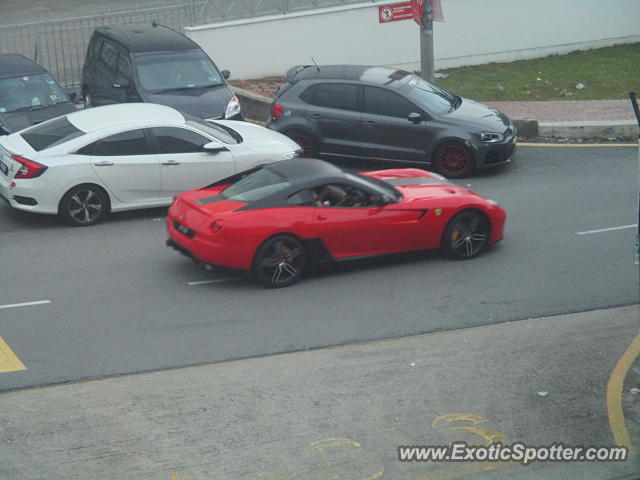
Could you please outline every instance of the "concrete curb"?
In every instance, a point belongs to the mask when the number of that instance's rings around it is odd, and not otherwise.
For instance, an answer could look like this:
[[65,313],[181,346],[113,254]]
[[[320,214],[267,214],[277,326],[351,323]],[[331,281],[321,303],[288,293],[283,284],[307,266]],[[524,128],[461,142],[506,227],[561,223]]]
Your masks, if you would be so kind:
[[571,122],[538,122],[539,136],[544,137],[578,138],[582,139],[589,138],[605,138],[609,137],[624,138],[634,138],[638,136],[639,132],[639,128],[637,122],[632,120],[624,121],[593,121]]
[[[636,138],[640,132],[637,124],[634,120],[616,121],[593,121],[571,122],[540,122],[535,119],[528,119],[512,119],[518,131],[518,138],[533,138],[558,137],[572,139],[603,138],[613,137],[620,138]],[[260,122],[266,122],[270,119],[272,99],[237,87],[232,87],[240,102],[245,117]]]
[[268,97],[257,94],[238,87],[232,86],[231,88],[239,99],[244,116],[250,119],[262,122],[268,121],[271,115],[271,107],[272,99]]

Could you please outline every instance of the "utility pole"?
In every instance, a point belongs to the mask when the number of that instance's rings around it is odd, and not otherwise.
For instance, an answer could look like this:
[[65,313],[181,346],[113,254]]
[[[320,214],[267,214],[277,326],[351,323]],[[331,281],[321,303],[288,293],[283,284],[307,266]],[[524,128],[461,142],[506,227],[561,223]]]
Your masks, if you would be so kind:
[[433,29],[433,17],[432,0],[424,0],[424,5],[422,21],[422,25],[420,29],[420,46],[421,68],[421,74],[422,78],[432,83],[434,79],[434,52]]

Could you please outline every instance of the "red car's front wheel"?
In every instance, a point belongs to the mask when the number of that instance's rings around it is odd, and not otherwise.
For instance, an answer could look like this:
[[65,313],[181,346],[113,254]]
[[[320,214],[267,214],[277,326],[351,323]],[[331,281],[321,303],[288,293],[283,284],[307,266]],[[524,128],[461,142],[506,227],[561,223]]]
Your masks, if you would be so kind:
[[302,276],[306,263],[306,253],[303,245],[298,239],[290,235],[277,235],[264,242],[257,252],[254,260],[253,271],[257,279],[267,286],[276,288],[290,285],[298,281]]
[[464,210],[453,217],[448,224],[444,232],[442,240],[442,250],[448,256],[457,259],[469,259],[478,255],[487,246],[490,236],[490,223],[486,216],[482,213],[476,210]]

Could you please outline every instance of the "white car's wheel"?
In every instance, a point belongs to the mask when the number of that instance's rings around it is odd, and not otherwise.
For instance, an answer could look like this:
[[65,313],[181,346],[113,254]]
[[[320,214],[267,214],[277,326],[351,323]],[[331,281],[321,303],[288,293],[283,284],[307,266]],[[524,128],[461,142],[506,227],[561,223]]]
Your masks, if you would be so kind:
[[88,226],[93,225],[101,221],[108,211],[108,197],[102,188],[94,185],[79,185],[66,193],[61,202],[60,207],[60,215],[69,223],[75,226]]

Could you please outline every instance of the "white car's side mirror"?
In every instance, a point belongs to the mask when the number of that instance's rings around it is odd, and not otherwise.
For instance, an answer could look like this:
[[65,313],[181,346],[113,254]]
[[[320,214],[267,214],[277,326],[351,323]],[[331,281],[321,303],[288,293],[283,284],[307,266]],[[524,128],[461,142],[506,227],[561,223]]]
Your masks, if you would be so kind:
[[212,153],[218,153],[225,150],[227,149],[222,144],[215,141],[211,141],[202,147],[205,152]]

